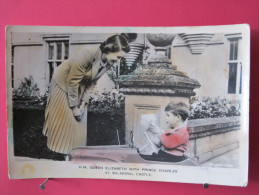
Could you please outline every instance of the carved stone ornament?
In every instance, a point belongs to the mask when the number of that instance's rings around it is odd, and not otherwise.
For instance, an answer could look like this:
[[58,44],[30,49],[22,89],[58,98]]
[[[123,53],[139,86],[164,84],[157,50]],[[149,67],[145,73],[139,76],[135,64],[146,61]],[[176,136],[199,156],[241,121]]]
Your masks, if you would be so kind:
[[164,53],[166,49],[166,46],[171,45],[173,40],[175,36],[174,34],[148,34],[147,38],[155,47],[156,53],[148,62],[148,64],[144,64],[140,66],[133,72],[129,75],[120,76],[117,80],[118,85],[119,83],[120,91],[126,94],[152,95],[178,96],[189,97],[195,95],[194,89],[200,87],[199,81],[190,78],[182,72],[178,71],[176,66],[172,65],[172,61],[166,57]]

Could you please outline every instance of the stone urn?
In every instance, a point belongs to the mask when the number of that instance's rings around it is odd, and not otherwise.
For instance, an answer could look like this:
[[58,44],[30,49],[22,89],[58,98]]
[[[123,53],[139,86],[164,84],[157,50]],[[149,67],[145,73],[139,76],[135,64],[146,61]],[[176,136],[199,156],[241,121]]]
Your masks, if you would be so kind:
[[162,33],[158,34],[147,34],[147,38],[151,44],[155,46],[156,47],[165,47],[171,45],[171,44],[175,37],[175,34],[165,34]]
[[154,46],[155,46],[155,55],[152,56],[148,62],[148,64],[158,64],[156,65],[163,63],[164,65],[169,64],[167,65],[171,65],[172,63],[171,59],[169,58],[167,54],[168,46],[171,46],[173,39],[174,41],[175,35],[176,34],[167,34],[162,33],[158,34],[147,34],[147,38],[150,43]]

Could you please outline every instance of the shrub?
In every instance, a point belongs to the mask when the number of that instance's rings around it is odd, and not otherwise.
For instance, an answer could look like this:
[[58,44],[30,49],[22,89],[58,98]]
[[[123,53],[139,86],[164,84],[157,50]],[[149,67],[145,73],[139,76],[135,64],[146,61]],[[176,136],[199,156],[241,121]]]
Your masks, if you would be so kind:
[[13,90],[13,94],[14,108],[23,108],[25,107],[30,108],[28,107],[32,108],[35,106],[39,106],[43,108],[45,107],[48,94],[48,92],[47,91],[44,95],[40,95],[40,90],[37,84],[38,83],[35,83],[33,78],[31,74],[29,77],[25,77],[22,79],[20,84],[18,88]]
[[104,92],[100,94],[96,93],[97,94],[92,94],[90,99],[88,107],[89,111],[97,112],[101,112],[99,113],[114,111],[120,109],[124,109],[125,103],[125,99],[124,95],[117,90],[115,89],[114,89],[110,91],[104,91]]
[[217,98],[207,97],[192,97],[190,100],[190,119],[207,118],[227,117],[234,116],[240,116],[241,105],[239,100],[232,100],[224,98],[216,97]]
[[31,74],[29,77],[24,77],[24,79],[22,79],[20,84],[18,88],[16,89],[14,89],[13,93],[14,97],[28,99],[33,99],[31,98],[39,99],[40,97],[40,91],[38,87],[37,83],[35,83],[33,78]]
[[88,130],[87,145],[115,145],[119,144],[118,141],[118,134],[120,139],[120,144],[125,144],[125,98],[123,94],[119,93],[119,91],[115,89],[111,91],[106,91],[100,94],[93,94],[89,101],[88,110],[88,121],[87,126]]

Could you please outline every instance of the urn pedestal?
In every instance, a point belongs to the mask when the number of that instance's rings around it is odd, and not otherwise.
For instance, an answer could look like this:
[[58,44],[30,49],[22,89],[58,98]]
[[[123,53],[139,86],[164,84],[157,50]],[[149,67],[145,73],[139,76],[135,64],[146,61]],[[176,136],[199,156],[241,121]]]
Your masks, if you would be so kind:
[[136,69],[133,74],[120,76],[118,79],[119,88],[120,92],[124,93],[126,97],[125,102],[125,112],[126,134],[125,142],[131,144],[133,134],[134,140],[134,145],[139,148],[143,146],[146,142],[145,133],[151,122],[157,122],[161,128],[167,128],[164,121],[165,115],[164,109],[168,103],[172,101],[176,103],[179,102],[183,102],[189,105],[189,97],[195,95],[194,89],[200,87],[200,85],[197,80],[189,78],[188,76],[181,72],[177,71],[177,67],[172,65],[171,59],[168,59],[164,53],[165,49],[164,48],[172,44],[175,35],[161,34],[148,34],[147,38],[155,47],[156,52],[154,56],[151,57],[147,64],[144,64]]

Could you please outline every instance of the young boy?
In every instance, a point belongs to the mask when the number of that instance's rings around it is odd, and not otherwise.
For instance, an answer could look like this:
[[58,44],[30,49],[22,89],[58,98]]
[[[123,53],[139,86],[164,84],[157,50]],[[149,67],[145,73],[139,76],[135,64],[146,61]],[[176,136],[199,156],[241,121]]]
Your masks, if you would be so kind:
[[187,105],[182,102],[175,104],[171,102],[165,107],[166,117],[165,119],[169,126],[169,129],[163,131],[154,123],[150,123],[149,131],[152,133],[154,137],[150,139],[156,146],[160,148],[157,154],[153,153],[152,155],[139,155],[143,158],[147,160],[159,161],[170,162],[180,162],[186,159],[185,155],[189,146],[189,135],[187,125],[187,121],[189,113],[189,109]]

